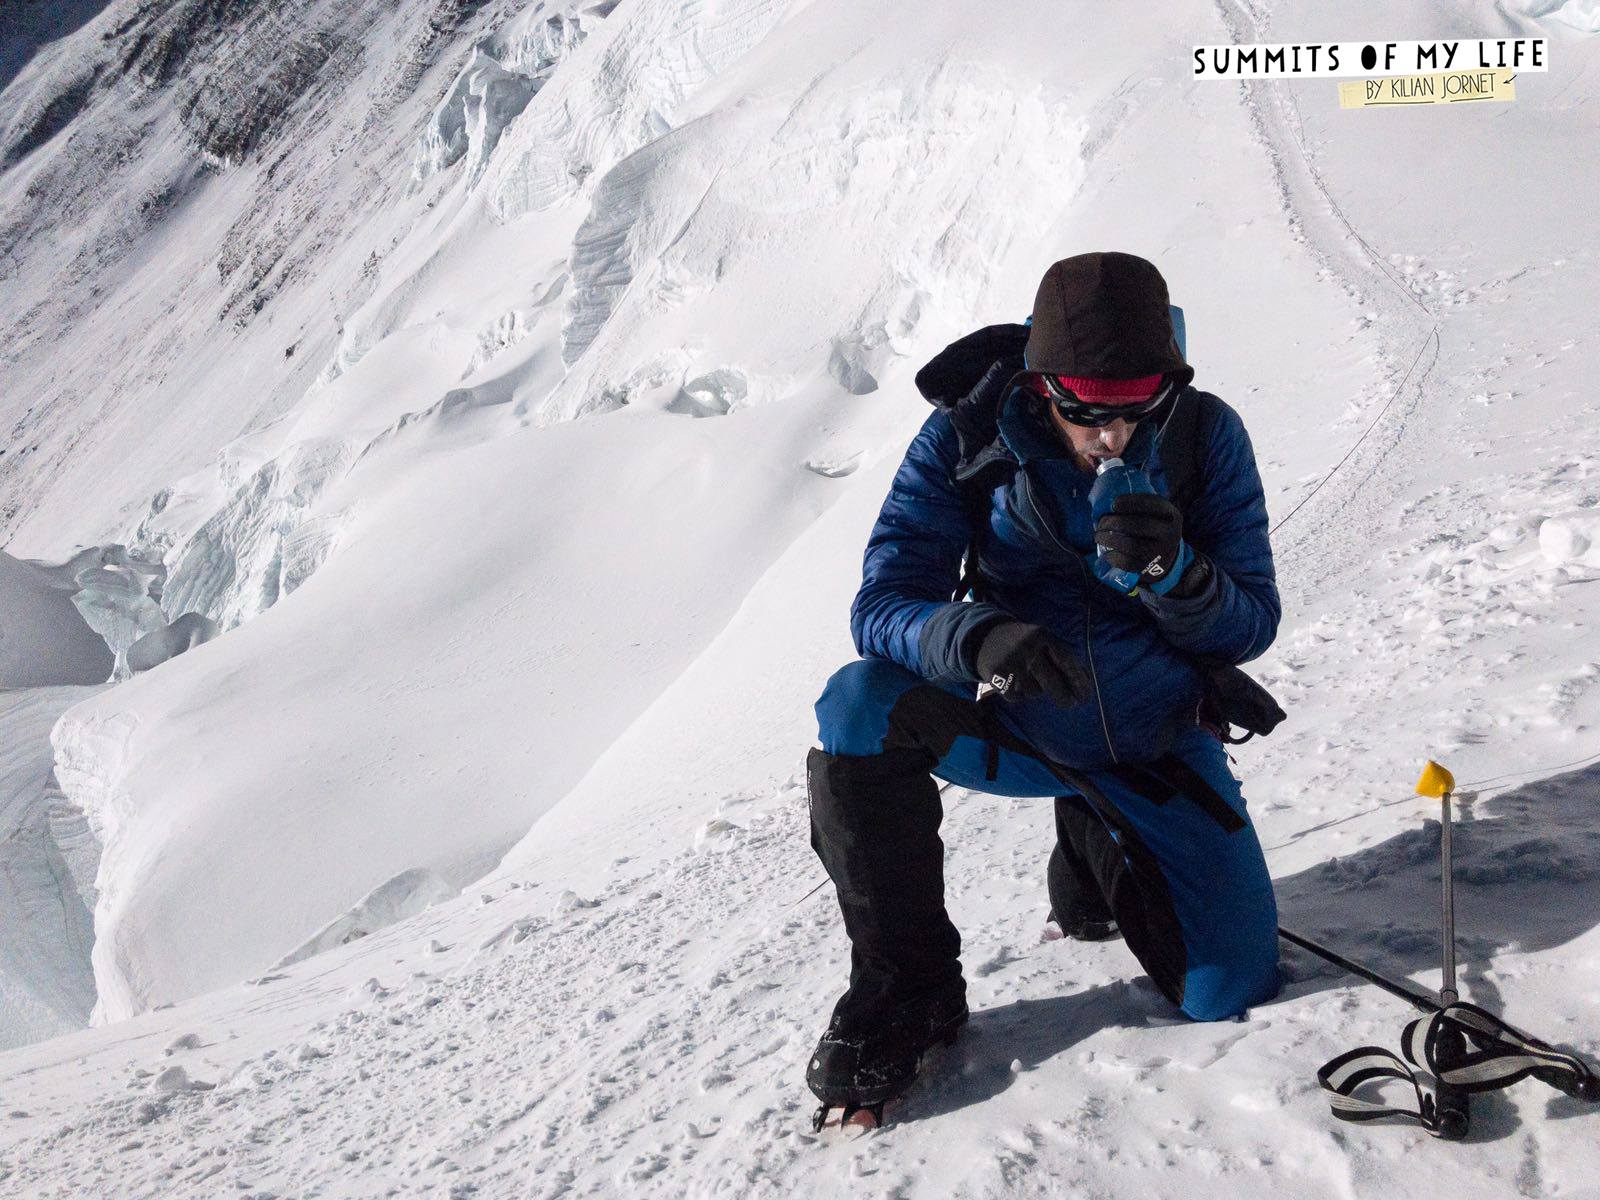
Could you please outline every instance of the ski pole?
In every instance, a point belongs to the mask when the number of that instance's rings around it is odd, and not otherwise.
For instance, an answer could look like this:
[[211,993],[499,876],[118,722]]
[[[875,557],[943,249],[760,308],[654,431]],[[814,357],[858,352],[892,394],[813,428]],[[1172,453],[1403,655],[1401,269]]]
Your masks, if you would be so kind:
[[1281,938],[1352,974],[1371,982],[1426,1013],[1435,1013],[1459,999],[1455,984],[1453,881],[1449,799],[1455,783],[1447,770],[1430,760],[1418,785],[1418,794],[1441,797],[1444,801],[1442,835],[1443,876],[1444,882],[1443,907],[1445,976],[1439,998],[1435,999],[1420,989],[1388,977],[1347,957],[1308,937],[1282,926],[1277,927]]
[[[1442,1010],[1440,1002],[1422,990],[1388,977],[1341,954],[1313,939],[1281,925],[1277,932],[1283,940],[1301,948],[1337,967],[1377,986],[1425,1013],[1432,1014]],[[1572,1098],[1591,1103],[1600,1102],[1600,1077],[1540,1067],[1532,1071],[1532,1075]]]
[[[1447,769],[1429,759],[1416,786],[1416,793],[1441,801],[1442,977],[1437,999],[1410,985],[1383,975],[1281,925],[1279,937],[1389,992],[1430,1015],[1408,1026],[1403,1058],[1379,1047],[1363,1046],[1332,1059],[1318,1073],[1318,1082],[1329,1096],[1334,1115],[1352,1121],[1387,1115],[1409,1115],[1443,1140],[1461,1140],[1470,1130],[1470,1091],[1448,1076],[1469,1074],[1460,1070],[1470,1062],[1473,1089],[1501,1088],[1531,1075],[1572,1098],[1591,1103],[1600,1101],[1600,1076],[1579,1058],[1519,1031],[1480,1008],[1460,1002],[1456,978],[1452,801],[1456,783]],[[1409,1080],[1416,1089],[1417,1108],[1395,1107],[1354,1094],[1368,1082],[1387,1078]],[[1434,1094],[1426,1096],[1412,1068],[1420,1066],[1434,1075]],[[1470,1029],[1477,1053],[1469,1054],[1467,1035]]]
[[1304,935],[1280,925],[1278,932],[1280,938],[1321,958],[1333,965],[1376,985],[1426,1013],[1438,1012],[1442,1006],[1433,998],[1421,990],[1385,976],[1347,957]]
[[[1450,771],[1429,759],[1416,786],[1416,794],[1441,800],[1442,954],[1442,976],[1439,996],[1441,1008],[1457,1003],[1454,920],[1452,821],[1452,795],[1455,783]],[[1435,1050],[1440,1074],[1436,1085],[1435,1108],[1441,1138],[1457,1140],[1467,1135],[1470,1124],[1470,1094],[1443,1078],[1444,1073],[1462,1061],[1467,1053],[1465,1037],[1459,1026],[1448,1020],[1440,1022]]]

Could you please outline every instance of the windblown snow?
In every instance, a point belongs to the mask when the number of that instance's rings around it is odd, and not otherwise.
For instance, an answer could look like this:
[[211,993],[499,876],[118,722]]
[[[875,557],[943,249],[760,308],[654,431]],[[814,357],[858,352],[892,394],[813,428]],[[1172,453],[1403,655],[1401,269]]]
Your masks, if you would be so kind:
[[[1465,995],[1580,1053],[1600,1052],[1600,641],[1600,437],[1596,433],[1597,10],[1577,0],[1329,12],[1292,0],[1137,9],[1029,2],[991,11],[940,0],[398,0],[120,0],[7,6],[0,25],[0,1047],[0,1193],[31,1196],[722,1195],[1595,1196],[1595,1114],[1530,1082],[1481,1103],[1473,1140],[1447,1147],[1408,1126],[1333,1124],[1313,1072],[1342,1049],[1395,1042],[1406,1009],[1295,952],[1283,997],[1223,1026],[1177,1022],[1120,944],[1041,943],[1050,806],[946,790],[947,888],[975,1008],[969,1033],[935,1058],[894,1125],[857,1143],[812,1136],[803,1065],[847,973],[847,943],[808,841],[802,766],[822,681],[853,654],[846,623],[867,532],[925,407],[910,380],[931,353],[978,325],[1025,316],[1042,268],[1071,252],[1118,248],[1155,260],[1185,311],[1196,378],[1247,421],[1268,489],[1286,618],[1277,646],[1251,669],[1290,709],[1286,726],[1235,755],[1289,924],[1426,987],[1438,985],[1438,829],[1410,786],[1429,755],[1462,781],[1457,886]],[[1333,38],[1547,37],[1551,70],[1518,78],[1516,103],[1341,112],[1332,81],[1192,81],[1191,44]]]

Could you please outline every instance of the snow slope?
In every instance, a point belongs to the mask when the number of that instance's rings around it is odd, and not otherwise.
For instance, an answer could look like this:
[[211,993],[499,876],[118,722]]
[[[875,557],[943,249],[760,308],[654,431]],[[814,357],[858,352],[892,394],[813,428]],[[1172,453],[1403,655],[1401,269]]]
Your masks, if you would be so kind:
[[[1268,485],[1287,611],[1282,637],[1256,670],[1292,708],[1282,732],[1237,754],[1289,923],[1433,984],[1437,840],[1408,788],[1424,755],[1443,757],[1466,787],[1459,902],[1467,995],[1593,1055],[1600,1046],[1595,773],[1597,468],[1587,297],[1595,293],[1592,42],[1569,10],[1400,6],[1360,18],[1288,3],[1134,13],[1035,3],[981,27],[958,5],[636,1],[598,12],[580,42],[490,5],[444,36],[436,71],[386,108],[361,111],[387,59],[328,73],[330,128],[373,128],[345,167],[306,165],[330,147],[308,135],[278,170],[308,195],[347,197],[352,241],[300,247],[282,305],[340,326],[289,358],[219,347],[260,389],[197,423],[207,387],[169,389],[182,446],[130,416],[123,465],[89,432],[81,466],[116,485],[97,494],[10,472],[13,538],[39,553],[115,538],[166,558],[165,615],[193,607],[227,632],[70,710],[54,731],[58,780],[100,837],[93,976],[103,1027],[0,1054],[0,1184],[20,1195],[1364,1195],[1594,1195],[1594,1116],[1530,1083],[1481,1105],[1474,1141],[1449,1149],[1403,1127],[1333,1127],[1312,1081],[1318,1063],[1355,1043],[1392,1041],[1405,1012],[1296,954],[1284,997],[1224,1026],[1175,1024],[1120,945],[1040,944],[1048,805],[948,793],[947,871],[976,1017],[890,1130],[848,1146],[810,1136],[802,1066],[845,973],[845,941],[807,845],[799,769],[821,680],[851,653],[844,621],[863,541],[905,442],[926,413],[909,380],[926,355],[976,323],[1025,313],[1040,268],[1064,252],[1115,245],[1156,259],[1186,310],[1198,379],[1245,414]],[[1331,84],[1193,84],[1184,72],[1191,42],[1523,32],[1552,38],[1552,71],[1520,82],[1516,105],[1340,113]],[[221,292],[173,314],[132,299],[105,327],[200,346]],[[262,160],[245,153],[195,198],[195,230],[261,191]],[[95,25],[34,57],[19,85],[82,54]],[[129,412],[160,398],[142,383],[117,390]]]

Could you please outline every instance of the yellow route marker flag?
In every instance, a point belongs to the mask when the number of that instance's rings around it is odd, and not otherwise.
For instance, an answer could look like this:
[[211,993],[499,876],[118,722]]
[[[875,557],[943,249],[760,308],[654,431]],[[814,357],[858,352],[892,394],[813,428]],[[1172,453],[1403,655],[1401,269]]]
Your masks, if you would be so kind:
[[1417,795],[1435,798],[1440,798],[1455,791],[1455,782],[1452,775],[1446,768],[1430,759],[1426,763],[1416,787]]

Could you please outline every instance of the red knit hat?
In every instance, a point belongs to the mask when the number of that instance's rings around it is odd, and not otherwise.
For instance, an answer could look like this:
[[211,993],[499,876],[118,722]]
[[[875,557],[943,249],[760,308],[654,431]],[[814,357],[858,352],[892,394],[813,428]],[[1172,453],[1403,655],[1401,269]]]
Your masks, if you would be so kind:
[[1081,376],[1055,375],[1054,379],[1086,403],[1109,407],[1142,403],[1155,394],[1164,376],[1158,373],[1130,379],[1109,379]]

